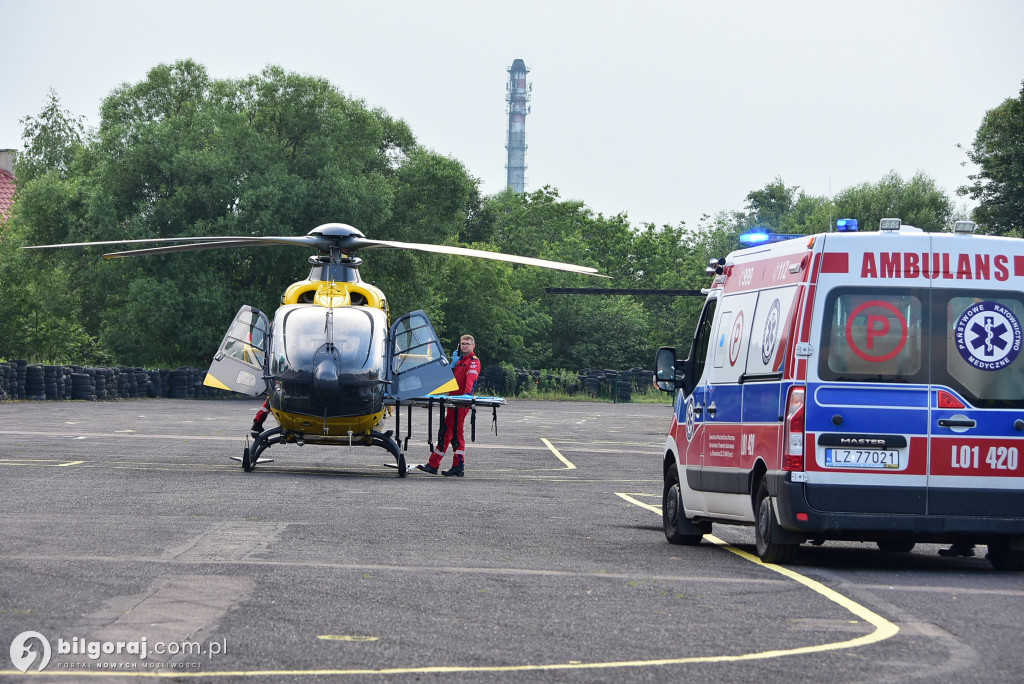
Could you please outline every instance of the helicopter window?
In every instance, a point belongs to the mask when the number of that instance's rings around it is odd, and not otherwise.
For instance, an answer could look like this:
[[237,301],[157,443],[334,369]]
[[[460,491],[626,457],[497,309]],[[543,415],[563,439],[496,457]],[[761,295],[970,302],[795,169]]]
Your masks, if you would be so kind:
[[431,362],[441,357],[442,353],[437,340],[431,333],[431,329],[426,318],[418,315],[413,315],[402,321],[395,331],[394,344],[394,371],[401,373]]
[[290,369],[295,370],[309,370],[314,364],[314,357],[325,352],[337,355],[342,369],[363,369],[383,365],[383,353],[380,340],[374,337],[375,327],[383,327],[383,313],[373,309],[329,309],[324,307],[303,305],[294,305],[280,308],[275,319],[274,372]]
[[265,321],[261,319],[259,313],[251,310],[237,316],[233,322],[225,338],[221,351],[226,355],[256,369],[262,369],[264,361],[264,352],[266,348],[267,332],[265,325]]

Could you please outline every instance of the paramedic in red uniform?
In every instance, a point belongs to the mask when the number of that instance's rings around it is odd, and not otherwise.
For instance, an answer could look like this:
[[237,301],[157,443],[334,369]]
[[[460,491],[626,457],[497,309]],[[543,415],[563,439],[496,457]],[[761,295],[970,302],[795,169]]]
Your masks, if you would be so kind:
[[[427,464],[418,465],[417,469],[436,475],[450,443],[453,450],[453,467],[441,473],[446,476],[463,477],[465,456],[464,422],[470,408],[449,407],[445,419],[439,428],[436,447],[431,454]],[[480,374],[481,366],[479,358],[475,356],[475,341],[472,335],[463,335],[460,339],[458,352],[459,356],[453,370],[459,389],[449,393],[450,395],[471,394]]]

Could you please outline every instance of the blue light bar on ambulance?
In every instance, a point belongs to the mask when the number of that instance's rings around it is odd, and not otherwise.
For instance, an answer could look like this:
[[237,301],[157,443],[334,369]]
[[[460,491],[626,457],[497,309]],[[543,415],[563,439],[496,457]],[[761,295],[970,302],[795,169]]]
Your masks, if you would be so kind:
[[757,230],[740,234],[739,240],[743,245],[750,246],[754,246],[782,241],[806,236],[798,234],[778,234],[772,233],[762,230]]
[[857,232],[859,227],[859,223],[857,219],[840,219],[836,221],[836,230],[839,232]]
[[760,231],[751,231],[753,232],[744,233],[739,236],[739,241],[745,245],[754,245],[763,244],[769,242],[770,237],[768,233]]

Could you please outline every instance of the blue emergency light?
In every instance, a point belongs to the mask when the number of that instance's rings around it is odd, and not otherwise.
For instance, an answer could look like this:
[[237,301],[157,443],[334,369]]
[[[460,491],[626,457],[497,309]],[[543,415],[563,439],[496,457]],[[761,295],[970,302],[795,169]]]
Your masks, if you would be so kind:
[[771,236],[767,233],[762,231],[751,231],[753,232],[744,233],[739,236],[739,241],[745,245],[757,245],[769,242]]
[[743,245],[750,246],[754,246],[782,241],[806,236],[798,234],[782,234],[770,233],[761,228],[750,232],[739,234],[739,240]]
[[839,232],[857,232],[859,227],[858,219],[840,219],[836,221],[836,230]]

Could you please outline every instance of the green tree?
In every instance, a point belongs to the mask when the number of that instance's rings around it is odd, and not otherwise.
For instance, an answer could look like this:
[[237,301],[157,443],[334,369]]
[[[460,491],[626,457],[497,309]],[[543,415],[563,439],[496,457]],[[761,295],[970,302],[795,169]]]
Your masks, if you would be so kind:
[[[118,87],[103,103],[97,136],[83,141],[62,174],[34,173],[21,188],[12,241],[23,244],[204,235],[302,235],[323,222],[349,222],[373,238],[412,239],[429,230],[431,239],[453,239],[464,224],[467,208],[476,192],[475,183],[458,163],[418,147],[406,124],[343,94],[326,80],[268,67],[259,74],[238,80],[215,80],[200,63],[186,60],[154,67],[143,81]],[[59,311],[127,364],[204,365],[216,347],[234,311],[244,302],[272,312],[285,286],[309,273],[302,251],[287,247],[264,247],[100,261],[101,248],[33,253],[21,263],[32,266],[20,274],[22,290],[31,280],[38,295],[24,302],[25,313]],[[407,269],[377,269],[383,285],[405,284],[404,275],[423,285],[396,292],[398,299],[441,311],[441,300],[433,293],[444,286]],[[0,286],[6,292],[15,274],[2,268]],[[55,279],[63,290],[74,293],[73,303],[62,302]],[[28,129],[27,136],[43,136],[44,128]]]
[[835,218],[857,218],[862,231],[877,230],[881,217],[901,218],[904,224],[913,225],[927,232],[936,232],[948,229],[954,216],[954,208],[948,196],[936,186],[935,181],[920,170],[907,182],[897,172],[891,171],[877,183],[866,183],[846,189],[839,193],[834,200]]
[[24,151],[17,155],[16,164],[16,177],[23,184],[50,171],[64,178],[69,172],[76,153],[82,146],[86,138],[85,118],[80,116],[76,117],[62,106],[56,91],[51,89],[47,92],[46,103],[38,116],[27,116],[19,120],[23,128]]
[[972,215],[988,234],[1021,236],[1024,228],[1024,81],[1018,97],[1007,99],[997,107],[986,112],[971,149],[967,151],[967,157],[981,170],[967,177],[973,182],[959,188],[956,192],[979,202]]
[[797,193],[799,186],[787,187],[780,177],[776,177],[773,181],[760,190],[751,191],[746,197],[749,220],[752,226],[765,227],[777,232],[784,216],[791,212],[797,200]]

